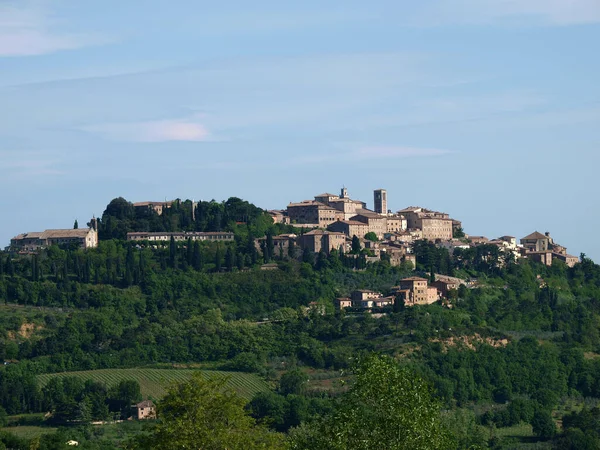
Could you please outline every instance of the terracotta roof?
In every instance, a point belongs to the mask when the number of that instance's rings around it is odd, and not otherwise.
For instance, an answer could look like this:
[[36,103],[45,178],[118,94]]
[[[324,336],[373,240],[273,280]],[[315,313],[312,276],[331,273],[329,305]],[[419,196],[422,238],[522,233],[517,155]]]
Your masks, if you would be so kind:
[[368,227],[368,224],[358,221],[352,220],[349,220],[345,221],[337,221],[339,222],[350,225],[359,225],[363,226]]
[[428,279],[420,277],[412,276],[414,277],[410,277],[402,279],[401,281],[428,281]]
[[370,210],[364,209],[360,209],[356,211],[356,216],[361,216],[369,218],[384,218],[384,216],[380,214]]
[[135,207],[150,206],[161,206],[159,205],[166,206],[171,206],[174,201],[163,201],[155,202],[149,201],[145,201],[143,202],[137,202],[133,203],[134,208]]
[[153,407],[155,406],[153,402],[149,400],[145,400],[135,405],[135,407],[140,408],[144,408]]
[[525,240],[544,239],[549,238],[543,234],[536,231],[535,232],[521,239]]
[[42,234],[41,239],[61,238],[85,238],[91,229],[85,228],[83,229],[57,229],[45,230]]
[[336,210],[332,207],[320,202],[314,201],[302,201],[304,202],[296,203],[290,203],[287,208],[294,207],[317,206],[320,209]]
[[327,193],[321,193],[323,194],[316,195],[315,198],[318,197],[338,197],[338,196],[333,194]]
[[424,208],[416,206],[410,206],[408,207],[398,211],[398,213],[409,212],[415,212],[424,211]]

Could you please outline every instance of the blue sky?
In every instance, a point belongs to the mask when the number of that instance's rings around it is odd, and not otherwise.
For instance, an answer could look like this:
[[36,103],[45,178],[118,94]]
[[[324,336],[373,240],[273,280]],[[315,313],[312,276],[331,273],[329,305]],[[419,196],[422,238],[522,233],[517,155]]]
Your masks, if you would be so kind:
[[492,237],[508,234],[521,237],[535,230],[548,231],[573,254],[584,252],[600,262],[600,241],[594,238],[600,223],[597,177],[600,145],[600,2],[596,0],[527,0],[263,1],[106,0],[102,2],[58,0],[0,1],[0,247],[20,232],[66,227],[102,213],[108,201],[120,195],[132,201],[184,198],[223,200],[238,195],[265,208],[284,208],[288,203],[347,186],[351,195],[372,204],[372,189],[387,188],[391,209],[417,205],[445,211],[463,221],[467,233]]

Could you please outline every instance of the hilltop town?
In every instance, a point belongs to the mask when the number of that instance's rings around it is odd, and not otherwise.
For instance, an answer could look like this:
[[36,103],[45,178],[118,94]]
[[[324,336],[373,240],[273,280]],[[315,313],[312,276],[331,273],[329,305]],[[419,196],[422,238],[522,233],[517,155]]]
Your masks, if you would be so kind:
[[[262,270],[278,269],[272,259],[305,259],[311,255],[342,255],[349,265],[356,270],[364,269],[368,264],[384,261],[390,265],[416,268],[417,260],[414,248],[417,242],[426,242],[447,250],[451,257],[458,258],[471,249],[487,249],[480,258],[495,258],[498,265],[524,258],[550,266],[557,259],[571,268],[579,261],[578,257],[568,254],[566,248],[554,242],[549,233],[534,232],[518,240],[512,236],[503,236],[492,239],[482,236],[475,236],[464,233],[461,222],[448,214],[418,206],[410,206],[395,212],[388,209],[388,192],[384,189],[376,189],[373,194],[373,208],[369,209],[364,201],[350,198],[347,188],[343,187],[338,195],[327,193],[317,195],[312,199],[288,204],[286,209],[265,211],[274,223],[292,227],[297,232],[259,237],[254,240],[255,249],[264,255]],[[473,281],[432,273],[427,278],[415,276],[406,278],[386,293],[364,290],[353,291],[349,297],[337,298],[334,303],[338,309],[378,310],[394,306],[398,298],[407,306],[434,303],[441,300],[447,305],[461,286],[469,286]],[[93,218],[86,228],[80,228],[24,233],[12,238],[7,251],[24,254],[33,253],[52,245],[70,245],[86,249],[98,247],[98,220]],[[126,239],[141,244],[155,245],[172,241],[176,243],[209,242],[234,242],[235,234],[230,231],[171,231],[167,232],[131,231],[126,233]],[[135,210],[144,214],[148,212],[160,216],[179,201],[145,202],[132,203]],[[196,217],[197,202],[188,202],[192,221]]]

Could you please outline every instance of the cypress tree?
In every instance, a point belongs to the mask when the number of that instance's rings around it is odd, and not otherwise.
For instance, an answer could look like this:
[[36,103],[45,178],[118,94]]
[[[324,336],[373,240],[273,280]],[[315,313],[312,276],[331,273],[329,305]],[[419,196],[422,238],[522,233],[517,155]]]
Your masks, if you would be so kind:
[[132,246],[131,245],[127,247],[124,282],[126,286],[132,286],[134,279],[134,258]]
[[271,260],[274,256],[274,245],[273,236],[271,232],[272,231],[268,231],[266,235],[266,248],[268,256],[268,259]]
[[229,246],[226,251],[225,260],[227,271],[231,272],[233,269],[235,262],[235,255],[232,250],[230,246]]
[[215,255],[215,270],[216,272],[220,272],[222,263],[221,259],[222,259],[220,246],[218,243]]
[[176,266],[176,253],[177,249],[175,241],[174,236],[171,236],[169,248],[169,264],[171,268],[175,268]]
[[202,252],[201,254],[200,242],[196,241],[193,246],[193,251],[192,264],[193,268],[197,271],[201,271],[203,267]]
[[192,266],[193,262],[193,254],[194,248],[192,238],[191,240],[191,236],[187,241],[186,256],[186,258],[188,266]]

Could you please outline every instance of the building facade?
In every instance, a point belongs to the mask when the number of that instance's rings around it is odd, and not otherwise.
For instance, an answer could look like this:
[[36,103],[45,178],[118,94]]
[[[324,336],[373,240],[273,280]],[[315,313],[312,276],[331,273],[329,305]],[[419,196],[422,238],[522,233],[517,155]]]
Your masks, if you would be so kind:
[[287,208],[287,214],[291,224],[311,224],[316,227],[325,228],[337,220],[343,220],[344,216],[342,212],[333,207],[320,202],[310,200],[298,203],[290,203]]
[[35,252],[53,245],[76,245],[83,249],[96,248],[98,245],[98,234],[94,218],[92,222],[92,227],[81,229],[52,229],[41,232],[34,232],[21,234],[11,239],[10,246],[10,250],[18,252]]
[[142,241],[159,242],[170,241],[172,237],[177,242],[187,241],[189,238],[193,241],[234,241],[234,233],[230,232],[131,232],[127,234],[127,240],[132,241]]
[[438,240],[436,239],[447,240],[452,239],[453,235],[453,220],[445,213],[434,211],[419,207],[409,207],[397,212],[406,218],[408,229],[420,229],[423,235],[423,239],[432,240]]
[[345,249],[346,240],[346,236],[341,233],[319,230],[313,230],[298,237],[298,241],[299,245],[302,250],[307,249],[312,252],[317,253],[322,251],[328,254],[333,250]]

